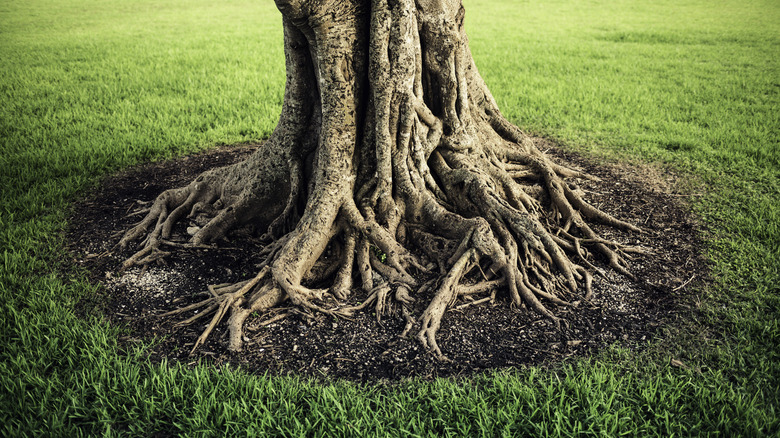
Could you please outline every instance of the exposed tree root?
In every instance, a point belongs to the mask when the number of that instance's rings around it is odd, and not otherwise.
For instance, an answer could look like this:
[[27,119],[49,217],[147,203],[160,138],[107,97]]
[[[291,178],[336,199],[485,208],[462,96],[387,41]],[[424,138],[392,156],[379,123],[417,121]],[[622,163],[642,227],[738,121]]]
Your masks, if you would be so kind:
[[[371,306],[378,319],[395,312],[407,321],[402,337],[417,327],[416,338],[440,359],[447,359],[435,338],[445,313],[461,297],[469,297],[469,306],[490,302],[505,292],[514,307],[527,306],[557,324],[561,322],[549,306],[573,306],[592,295],[593,253],[623,275],[630,276],[624,253],[636,250],[598,236],[590,222],[639,232],[639,228],[611,216],[586,202],[573,180],[591,177],[551,161],[516,127],[503,118],[473,62],[463,27],[464,10],[458,1],[384,0],[334,2],[277,0],[284,20],[287,78],[285,100],[279,124],[266,145],[243,163],[205,173],[186,187],[166,191],[157,198],[142,221],[121,238],[122,248],[143,237],[140,250],[126,260],[122,269],[154,262],[170,254],[160,248],[183,245],[172,240],[174,225],[188,218],[192,226],[188,245],[214,244],[233,230],[250,225],[266,239],[259,275],[250,281],[211,289],[206,300],[163,314],[169,316],[201,311],[179,324],[190,324],[213,313],[212,319],[193,347],[194,352],[227,315],[230,351],[242,348],[244,323],[252,312],[262,313],[288,299],[296,307],[346,318]],[[356,307],[344,304],[354,287],[368,296]],[[414,317],[413,303],[434,292],[421,316]]]

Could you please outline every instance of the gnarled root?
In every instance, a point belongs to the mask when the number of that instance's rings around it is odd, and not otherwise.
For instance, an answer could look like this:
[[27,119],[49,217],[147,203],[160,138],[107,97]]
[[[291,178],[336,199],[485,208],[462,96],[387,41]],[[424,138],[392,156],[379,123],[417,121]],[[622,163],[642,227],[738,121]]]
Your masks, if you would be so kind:
[[[264,154],[264,158],[256,153],[245,161],[234,165],[205,172],[186,187],[168,190],[158,196],[142,221],[126,232],[117,245],[123,249],[144,235],[140,249],[123,263],[122,270],[139,265],[147,265],[171,254],[160,247],[171,246],[204,247],[224,237],[228,232],[246,225],[251,225],[263,229],[269,228],[274,229],[283,228],[283,222],[294,222],[294,206],[298,199],[302,177],[300,167],[295,160],[287,159],[281,154]],[[189,242],[184,243],[172,241],[174,225],[186,217],[191,222]],[[266,143],[263,148],[273,150],[275,145]]]
[[[194,345],[193,351],[202,345],[219,322],[227,319],[230,351],[240,350],[244,340],[243,324],[252,312],[262,313],[288,299],[295,305],[311,311],[347,318],[369,307],[376,313],[377,320],[398,311],[406,321],[403,337],[416,326],[416,338],[440,359],[447,360],[435,337],[447,310],[461,297],[469,297],[469,305],[493,302],[498,291],[505,290],[512,304],[519,307],[528,306],[557,324],[561,321],[548,306],[571,306],[592,296],[592,264],[584,247],[591,247],[609,263],[622,259],[619,244],[600,238],[588,227],[570,200],[575,199],[580,206],[584,203],[558,173],[552,172],[547,178],[566,187],[560,191],[568,197],[528,197],[524,203],[507,195],[509,180],[502,180],[503,192],[494,176],[499,170],[484,171],[470,167],[468,155],[436,154],[430,161],[430,171],[440,183],[442,192],[457,205],[468,206],[470,217],[451,211],[434,195],[411,200],[393,233],[378,222],[371,203],[365,201],[362,214],[349,195],[337,209],[327,202],[322,208],[330,211],[327,228],[319,221],[321,232],[315,234],[300,227],[268,245],[263,252],[266,258],[260,273],[251,281],[209,290],[212,296],[200,302],[165,314],[171,316],[206,308],[198,314],[179,323],[185,326],[213,313],[212,319]],[[354,279],[367,296],[359,305],[345,305]],[[436,283],[435,292],[422,313],[415,318],[413,304]],[[544,201],[559,204],[557,217],[552,218],[541,206]],[[399,238],[399,229],[409,230],[405,244]],[[330,284],[327,288],[307,288],[304,284]],[[513,180],[514,190],[522,190],[523,186]],[[322,211],[312,217],[321,218],[329,214]],[[436,271],[443,273],[437,282]],[[424,250],[416,256],[414,250]],[[420,278],[432,278],[421,283]]]
[[[346,317],[371,306],[378,318],[400,313],[406,323],[402,336],[415,331],[420,342],[442,360],[446,358],[435,337],[447,310],[462,296],[471,304],[491,302],[503,293],[514,307],[528,307],[559,325],[556,306],[572,307],[592,296],[593,256],[604,259],[614,270],[630,277],[625,253],[632,250],[596,234],[593,222],[638,233],[639,228],[617,219],[588,203],[572,180],[592,177],[552,161],[537,148],[533,141],[503,117],[474,64],[463,27],[464,11],[459,1],[386,0],[330,2],[276,0],[284,16],[287,79],[284,104],[278,126],[264,147],[243,163],[205,173],[187,187],[166,191],[157,198],[145,218],[119,241],[122,248],[145,235],[140,251],[128,258],[122,268],[151,263],[169,254],[160,247],[170,244],[175,224],[185,218],[206,220],[193,233],[188,245],[212,243],[243,224],[267,231],[263,265],[253,281],[212,290],[209,299],[171,312],[167,316],[207,308],[181,325],[215,313],[192,350],[203,344],[216,325],[227,316],[231,351],[242,348],[244,322],[252,312],[263,312],[285,300],[304,310]],[[364,302],[351,306],[347,302],[353,289],[363,290]],[[431,289],[434,293],[419,317],[414,311]]]

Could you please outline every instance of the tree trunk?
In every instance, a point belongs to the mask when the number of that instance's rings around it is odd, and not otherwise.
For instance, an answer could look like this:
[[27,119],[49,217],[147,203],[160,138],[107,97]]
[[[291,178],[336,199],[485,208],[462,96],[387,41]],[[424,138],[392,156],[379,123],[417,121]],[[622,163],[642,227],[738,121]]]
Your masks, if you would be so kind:
[[[229,314],[230,349],[241,349],[243,322],[251,312],[269,309],[286,299],[309,310],[345,316],[373,304],[378,317],[392,309],[403,314],[408,323],[404,335],[414,328],[421,343],[444,359],[435,336],[447,307],[462,295],[505,293],[513,306],[528,306],[558,323],[548,304],[563,306],[589,296],[592,268],[585,245],[606,257],[613,268],[629,277],[617,245],[601,238],[587,225],[591,220],[637,231],[634,226],[611,217],[585,202],[570,179],[589,177],[553,163],[534,144],[532,140],[503,117],[474,63],[463,26],[464,9],[459,0],[276,0],[283,17],[287,77],[283,108],[277,127],[264,146],[244,162],[202,174],[188,186],[161,193],[143,221],[125,234],[120,243],[123,247],[145,235],[141,250],[127,260],[124,267],[150,263],[164,256],[174,225],[185,217],[203,222],[189,243],[196,246],[213,243],[235,228],[250,226],[264,233],[270,243],[262,250],[266,260],[254,280],[217,290],[209,300],[169,313],[179,313],[205,306],[216,314],[194,348],[201,344],[224,316]],[[432,288],[436,291],[422,315],[412,315],[410,303]],[[355,282],[369,297],[358,307],[343,305]]]

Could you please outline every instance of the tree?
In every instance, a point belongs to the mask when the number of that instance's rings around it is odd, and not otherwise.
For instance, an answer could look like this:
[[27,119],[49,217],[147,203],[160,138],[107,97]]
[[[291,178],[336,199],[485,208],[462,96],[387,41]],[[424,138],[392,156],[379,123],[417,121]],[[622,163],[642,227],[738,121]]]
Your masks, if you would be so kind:
[[[527,306],[559,324],[549,305],[566,306],[590,295],[593,268],[586,246],[605,257],[614,269],[629,276],[620,246],[599,236],[588,224],[594,221],[638,232],[636,227],[611,216],[585,202],[573,180],[590,177],[550,161],[527,136],[504,118],[474,63],[463,26],[465,10],[459,0],[275,0],[283,16],[286,82],[282,113],[273,134],[258,151],[241,163],[205,172],[187,186],[166,191],[157,198],[143,220],[125,234],[119,243],[123,248],[145,235],[141,249],[125,261],[123,268],[150,263],[169,254],[161,248],[182,245],[170,240],[174,225],[186,217],[201,222],[186,245],[200,246],[214,243],[231,231],[248,225],[264,233],[263,263],[254,279],[212,290],[213,297],[167,314],[208,308],[184,323],[214,311],[214,316],[194,347],[198,347],[227,314],[231,351],[241,349],[244,322],[251,312],[261,312],[289,299],[295,306],[345,317],[372,304],[379,317],[394,308],[408,321],[402,337],[414,329],[422,344],[443,359],[435,337],[447,307],[460,296],[482,294],[492,301],[497,292],[506,293],[513,306]],[[361,305],[344,305],[354,283],[368,295]],[[432,296],[421,316],[412,314],[410,303],[424,296]]]

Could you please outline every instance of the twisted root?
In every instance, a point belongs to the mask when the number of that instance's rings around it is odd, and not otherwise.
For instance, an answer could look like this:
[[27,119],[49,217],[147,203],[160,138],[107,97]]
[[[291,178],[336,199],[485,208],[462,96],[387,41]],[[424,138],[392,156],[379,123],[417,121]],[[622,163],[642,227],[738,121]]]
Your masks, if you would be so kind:
[[[593,256],[604,258],[612,269],[630,277],[626,253],[637,250],[600,237],[591,226],[592,222],[639,233],[638,227],[613,217],[588,203],[572,180],[592,177],[554,162],[538,149],[532,140],[503,117],[474,64],[463,27],[463,9],[458,1],[426,2],[373,0],[369,8],[364,2],[278,2],[284,19],[287,83],[280,123],[264,147],[243,163],[205,173],[186,187],[166,191],[156,199],[143,220],[120,239],[121,248],[144,236],[141,249],[126,260],[122,269],[152,263],[170,254],[160,246],[208,245],[247,224],[266,233],[260,272],[252,281],[210,290],[211,296],[204,301],[163,314],[167,317],[206,308],[179,324],[191,324],[208,314],[215,314],[192,350],[202,345],[217,324],[228,315],[229,350],[241,349],[244,322],[252,312],[263,312],[286,300],[305,310],[347,318],[371,305],[378,318],[399,312],[406,322],[403,337],[417,327],[416,338],[439,358],[447,359],[435,338],[446,311],[461,297],[469,297],[471,304],[490,302],[503,290],[515,308],[527,306],[559,325],[551,306],[571,306],[592,296]],[[186,244],[170,244],[174,226],[185,218],[205,220]],[[432,289],[433,295],[422,314],[415,318],[413,307]],[[351,306],[345,303],[357,287],[367,296],[360,305]],[[367,77],[368,87],[359,79]]]

